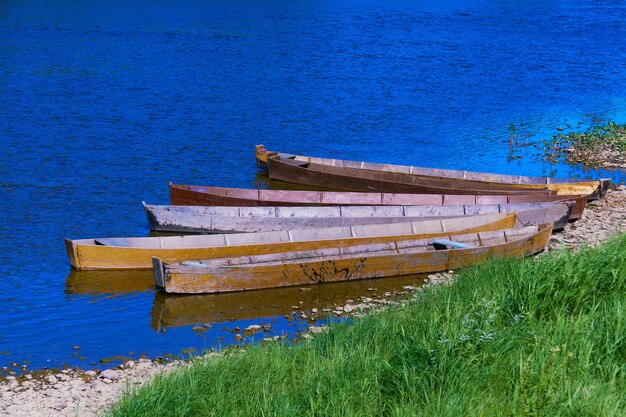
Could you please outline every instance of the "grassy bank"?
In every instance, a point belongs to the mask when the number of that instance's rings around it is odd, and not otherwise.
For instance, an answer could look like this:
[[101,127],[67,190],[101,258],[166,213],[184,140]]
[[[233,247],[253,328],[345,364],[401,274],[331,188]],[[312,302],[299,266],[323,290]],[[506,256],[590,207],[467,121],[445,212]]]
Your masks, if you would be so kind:
[[466,415],[503,416],[587,415],[624,416],[626,409],[626,234],[597,249],[583,249],[580,253],[554,252],[533,260],[494,262],[462,271],[456,283],[431,288],[418,295],[417,300],[400,309],[390,309],[361,319],[350,325],[335,325],[329,332],[299,346],[274,345],[251,348],[244,353],[231,354],[197,363],[189,369],[156,380],[133,395],[126,395],[111,413],[116,416],[150,415],[169,416],[270,416],[331,415],[354,416],[457,416]]
[[544,142],[544,153],[547,158],[553,161],[563,157],[570,163],[580,163],[591,166],[621,167],[626,166],[626,125],[621,125],[613,122],[609,122],[603,125],[595,125],[583,132],[574,132],[553,136],[551,140]]

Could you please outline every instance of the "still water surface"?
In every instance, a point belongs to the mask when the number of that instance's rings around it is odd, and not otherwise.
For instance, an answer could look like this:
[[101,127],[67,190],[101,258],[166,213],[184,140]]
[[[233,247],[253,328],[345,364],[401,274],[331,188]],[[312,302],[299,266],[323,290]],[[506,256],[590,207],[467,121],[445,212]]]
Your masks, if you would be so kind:
[[[600,118],[626,122],[626,3],[609,1],[448,2],[408,1],[380,2],[198,2],[106,2],[63,0],[57,2],[9,0],[0,4],[0,207],[3,218],[0,227],[0,362],[31,361],[32,368],[68,363],[85,367],[111,356],[161,355],[192,347],[207,348],[230,342],[233,334],[221,330],[269,320],[277,333],[299,327],[283,317],[303,293],[295,290],[214,297],[166,297],[153,293],[150,277],[144,274],[70,272],[62,238],[145,236],[149,232],[140,202],[168,203],[167,182],[244,187],[268,187],[268,182],[254,170],[253,145],[263,143],[270,149],[351,159],[534,175],[579,176],[612,175],[615,180],[624,180],[623,172],[597,172],[544,163],[533,146],[508,148],[509,125],[514,123],[523,143],[549,139],[558,127],[580,129]],[[321,287],[306,296],[312,305],[367,293],[368,285]],[[196,323],[216,324],[201,337],[190,329]],[[385,284],[394,289],[405,282],[390,280]]]

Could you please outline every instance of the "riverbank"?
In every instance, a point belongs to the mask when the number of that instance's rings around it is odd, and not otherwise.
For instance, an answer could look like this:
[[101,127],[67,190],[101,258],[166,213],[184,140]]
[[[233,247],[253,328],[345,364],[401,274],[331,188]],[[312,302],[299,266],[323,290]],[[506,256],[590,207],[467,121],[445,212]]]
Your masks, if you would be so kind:
[[[160,361],[142,359],[138,361],[131,361],[118,368],[102,371],[64,370],[51,372],[45,371],[9,377],[0,384],[0,414],[16,416],[38,415],[65,416],[93,416],[108,408],[120,398],[125,389],[139,386],[153,379],[156,374],[169,373],[171,370],[189,366],[189,361],[177,361],[164,364]],[[562,233],[553,236],[550,246],[551,250],[562,248],[578,250],[582,244],[596,245],[619,231],[626,231],[626,187],[622,186],[614,190],[610,190],[605,199],[590,203],[582,219],[575,223],[568,225]],[[341,305],[329,306],[325,309],[312,309],[305,311],[294,311],[294,313],[312,320],[310,331],[301,338],[307,339],[324,332],[325,327],[316,325],[315,319],[331,314],[336,317],[351,316],[365,316],[369,311],[379,310],[385,306],[392,305],[401,309],[406,302],[393,298],[389,292],[378,297],[365,296],[357,300],[346,300]],[[265,339],[263,345],[280,344],[280,339],[264,338],[261,325],[243,329],[242,334],[255,334],[256,340]],[[455,274],[432,274],[429,279],[432,283],[451,282]],[[423,287],[405,287],[402,292],[423,292]],[[212,353],[209,360],[219,360],[220,355]],[[238,348],[231,351],[235,354]]]
[[463,270],[452,284],[433,286],[398,308],[389,308],[347,324],[340,324],[295,348],[281,344],[249,348],[245,353],[234,353],[199,361],[175,374],[159,377],[135,393],[127,395],[111,411],[114,416],[173,415],[340,415],[371,416],[385,414],[422,416],[479,414],[484,416],[515,415],[588,415],[621,416],[626,405],[623,393],[626,375],[623,359],[626,312],[623,307],[623,295],[626,288],[626,234],[596,248],[581,248],[578,252],[557,251],[532,258],[491,262]]

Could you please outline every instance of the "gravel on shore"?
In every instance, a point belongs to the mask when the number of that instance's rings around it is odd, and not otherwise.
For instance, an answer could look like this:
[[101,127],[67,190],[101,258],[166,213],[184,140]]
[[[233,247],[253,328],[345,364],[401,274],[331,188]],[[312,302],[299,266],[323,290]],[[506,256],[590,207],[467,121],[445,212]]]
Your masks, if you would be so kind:
[[[189,365],[189,361],[176,361],[168,363],[146,359],[130,361],[116,368],[101,371],[83,370],[40,371],[21,375],[8,376],[0,381],[0,415],[13,416],[93,416],[100,415],[119,399],[126,389],[139,386],[153,378],[156,374]],[[570,224],[560,233],[553,235],[549,245],[549,251],[565,247],[574,250],[584,244],[593,246],[620,232],[626,231],[626,186],[623,185],[614,190],[610,190],[604,199],[592,202],[588,205],[582,219]],[[314,326],[315,319],[331,314],[337,317],[346,316],[359,316],[389,305],[399,304],[404,301],[394,301],[391,292],[377,296],[361,297],[358,301],[348,300],[342,305],[321,309],[314,308],[307,312],[297,312],[312,322],[308,332],[302,334],[300,338],[307,339],[326,330],[326,326]],[[443,273],[428,275],[427,286],[443,282],[449,282],[455,278],[452,270]],[[405,286],[400,295],[417,291],[422,291],[423,287]],[[248,333],[255,333],[260,330],[261,326],[250,326]],[[278,340],[274,337],[261,340],[267,343]],[[218,353],[210,353],[206,355],[218,355]]]

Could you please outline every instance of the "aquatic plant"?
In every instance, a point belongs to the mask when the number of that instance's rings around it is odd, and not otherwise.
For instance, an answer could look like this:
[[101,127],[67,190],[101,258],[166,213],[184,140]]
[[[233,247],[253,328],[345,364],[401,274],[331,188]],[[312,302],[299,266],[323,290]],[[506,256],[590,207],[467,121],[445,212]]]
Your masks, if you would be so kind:
[[593,166],[618,166],[626,163],[626,124],[620,124],[610,121],[602,125],[595,125],[582,132],[573,132],[566,134],[557,134],[543,144],[544,156],[552,161],[565,157],[568,162],[577,163]]

